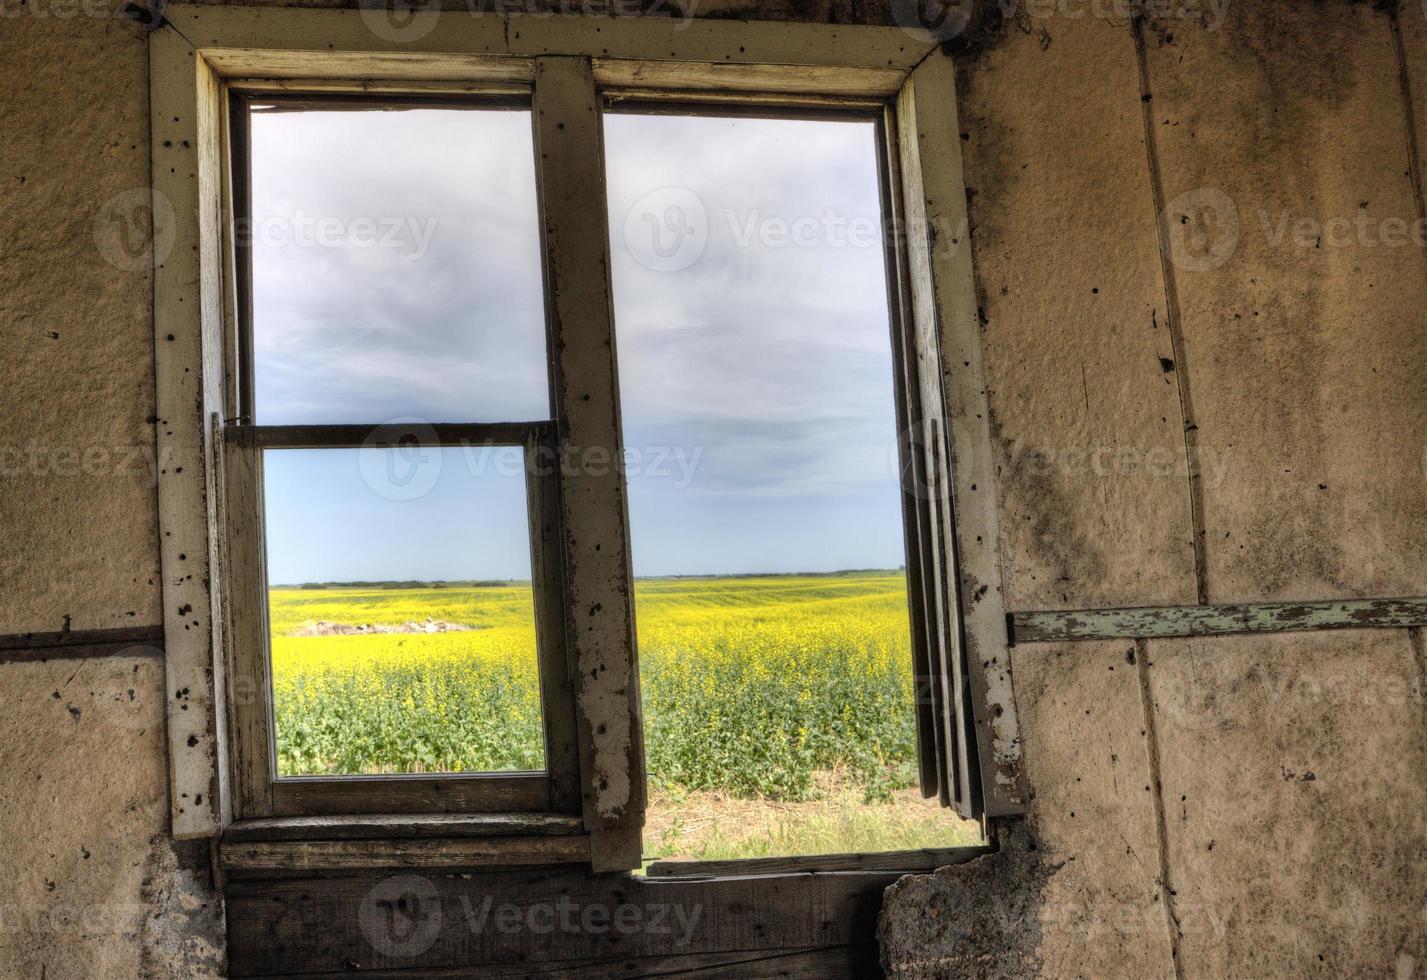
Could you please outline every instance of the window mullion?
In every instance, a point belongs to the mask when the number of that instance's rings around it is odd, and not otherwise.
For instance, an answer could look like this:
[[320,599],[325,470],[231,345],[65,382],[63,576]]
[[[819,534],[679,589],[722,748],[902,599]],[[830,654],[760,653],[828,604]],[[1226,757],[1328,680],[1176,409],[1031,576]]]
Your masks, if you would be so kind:
[[552,809],[569,814],[580,811],[581,791],[578,728],[574,697],[575,683],[567,646],[559,484],[558,449],[553,426],[531,428],[524,448],[534,602],[547,767]]
[[271,816],[272,812],[272,779],[275,774],[271,714],[271,685],[268,646],[267,582],[263,521],[263,458],[251,426],[227,426],[220,438],[215,438],[222,481],[221,492],[226,590],[223,597],[223,623],[231,729],[230,760],[237,819]]
[[645,802],[642,725],[635,649],[626,489],[624,482],[610,277],[609,239],[599,97],[589,58],[560,56],[536,59],[534,102],[535,141],[548,319],[553,354],[564,543],[567,635],[575,683],[585,824],[592,835],[592,863],[597,871],[638,867]]

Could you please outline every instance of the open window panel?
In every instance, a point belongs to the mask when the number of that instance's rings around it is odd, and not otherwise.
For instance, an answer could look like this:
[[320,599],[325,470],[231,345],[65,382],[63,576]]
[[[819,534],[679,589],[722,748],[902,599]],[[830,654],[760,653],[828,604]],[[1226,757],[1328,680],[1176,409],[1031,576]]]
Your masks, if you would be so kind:
[[960,622],[941,372],[932,329],[916,336],[894,116],[883,101],[780,105],[655,100],[622,93],[608,99],[603,117],[621,409],[626,460],[649,801],[643,842],[649,874],[659,876],[784,867],[891,868],[950,863],[986,841]]
[[529,98],[442,99],[237,95],[231,100],[238,325],[232,375],[239,415],[221,433],[234,637],[229,678],[242,817],[485,812],[578,813],[580,796],[573,692],[566,659],[555,445]]

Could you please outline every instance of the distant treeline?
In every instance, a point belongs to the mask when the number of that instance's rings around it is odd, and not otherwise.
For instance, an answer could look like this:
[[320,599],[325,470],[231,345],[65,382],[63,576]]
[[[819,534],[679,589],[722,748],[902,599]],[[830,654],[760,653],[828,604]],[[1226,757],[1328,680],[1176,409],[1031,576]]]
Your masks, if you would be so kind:
[[323,590],[340,588],[398,590],[406,589],[493,588],[511,587],[530,584],[527,580],[437,580],[431,581],[409,580],[387,580],[383,581],[310,582],[293,585],[272,585],[271,588],[281,589]]
[[[530,585],[529,580],[385,580],[381,581],[333,581],[270,585],[274,589],[325,590],[330,589],[368,589],[391,590],[502,588]],[[845,577],[880,573],[905,572],[905,565],[896,569],[874,568],[813,572],[755,572],[724,574],[690,574],[651,576],[635,576],[639,580],[790,578],[802,578],[815,577],[826,578]]]
[[880,568],[847,569],[832,571],[761,572],[728,573],[722,574],[713,573],[699,574],[695,573],[651,576],[636,576],[636,580],[726,579],[799,578],[825,578],[848,577],[872,574],[888,574],[894,572],[905,572],[905,564],[894,569]]

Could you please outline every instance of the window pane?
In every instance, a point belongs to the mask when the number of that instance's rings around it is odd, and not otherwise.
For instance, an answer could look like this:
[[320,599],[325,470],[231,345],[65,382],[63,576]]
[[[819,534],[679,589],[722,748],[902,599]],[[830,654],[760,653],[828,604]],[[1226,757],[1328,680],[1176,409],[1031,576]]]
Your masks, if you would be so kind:
[[605,117],[622,415],[627,452],[640,661],[651,797],[646,855],[709,858],[884,850],[971,842],[975,837],[916,788],[915,726],[891,345],[883,256],[876,128],[872,123],[624,114]]
[[254,420],[261,424],[378,422],[411,417],[432,421],[507,421],[545,419],[550,413],[531,121],[529,111],[461,108],[425,108],[396,111],[275,111],[272,104],[256,104],[251,114],[251,225],[239,229],[252,243],[252,324],[255,367]]
[[519,448],[425,448],[396,449],[272,450],[263,454],[274,706],[279,775],[544,770],[545,764],[523,462]]

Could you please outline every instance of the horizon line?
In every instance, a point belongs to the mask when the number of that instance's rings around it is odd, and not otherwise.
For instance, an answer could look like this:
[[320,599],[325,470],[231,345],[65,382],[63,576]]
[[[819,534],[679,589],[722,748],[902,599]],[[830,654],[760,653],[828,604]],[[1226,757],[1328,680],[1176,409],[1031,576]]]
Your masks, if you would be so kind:
[[[483,588],[530,584],[530,578],[481,578],[477,579],[404,579],[382,580],[327,580],[269,584],[268,589],[337,588],[341,587],[358,588],[414,589],[438,587],[460,587]],[[865,567],[820,571],[795,571],[789,572],[757,571],[726,573],[680,573],[657,575],[634,575],[634,581],[645,581],[679,579],[715,579],[828,577],[879,572],[892,573],[905,572],[905,565],[894,567]]]

